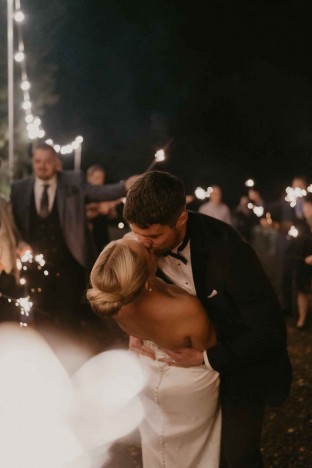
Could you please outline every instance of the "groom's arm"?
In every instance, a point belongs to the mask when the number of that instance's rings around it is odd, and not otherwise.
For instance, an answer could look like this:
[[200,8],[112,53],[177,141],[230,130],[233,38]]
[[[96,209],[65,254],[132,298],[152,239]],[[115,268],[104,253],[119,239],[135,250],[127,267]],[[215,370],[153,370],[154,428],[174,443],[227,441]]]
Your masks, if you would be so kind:
[[[225,292],[230,296],[235,307],[238,320],[244,325],[245,331],[236,336],[208,349],[204,356],[206,364],[216,370],[221,372],[260,362],[269,361],[273,354],[286,347],[286,333],[284,319],[275,294],[255,253],[247,243],[242,242],[229,254],[225,274]],[[184,348],[174,353],[170,353],[171,357],[176,360],[178,366],[186,367],[201,365],[203,361],[203,354],[191,349]]]

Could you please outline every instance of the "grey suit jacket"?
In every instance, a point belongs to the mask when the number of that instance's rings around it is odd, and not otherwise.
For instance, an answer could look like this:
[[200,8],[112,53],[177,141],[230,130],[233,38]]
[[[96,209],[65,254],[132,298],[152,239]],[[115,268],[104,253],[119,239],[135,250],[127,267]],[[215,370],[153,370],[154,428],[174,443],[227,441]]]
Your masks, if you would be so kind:
[[[85,203],[91,201],[106,201],[117,199],[126,195],[126,191],[123,182],[115,184],[96,186],[86,183],[83,173],[79,172],[65,171],[57,174],[57,182],[56,201],[60,223],[66,243],[73,257],[85,268],[90,268],[95,260],[95,251],[90,233],[87,224],[85,209]],[[30,221],[34,182],[34,177],[30,177],[13,183],[11,187],[11,200],[14,218],[23,239],[31,245],[32,243],[32,229]]]

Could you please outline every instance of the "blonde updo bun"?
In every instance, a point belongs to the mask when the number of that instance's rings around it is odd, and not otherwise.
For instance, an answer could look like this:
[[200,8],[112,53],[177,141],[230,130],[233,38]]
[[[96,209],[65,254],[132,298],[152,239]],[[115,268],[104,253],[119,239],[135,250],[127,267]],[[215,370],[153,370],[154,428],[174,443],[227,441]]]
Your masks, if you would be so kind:
[[122,306],[134,300],[140,293],[149,275],[147,261],[130,248],[128,244],[121,241],[114,241],[107,245],[101,253],[93,266],[90,277],[91,288],[87,292],[87,297],[90,302],[92,309],[99,314],[108,315],[113,315],[117,313]]

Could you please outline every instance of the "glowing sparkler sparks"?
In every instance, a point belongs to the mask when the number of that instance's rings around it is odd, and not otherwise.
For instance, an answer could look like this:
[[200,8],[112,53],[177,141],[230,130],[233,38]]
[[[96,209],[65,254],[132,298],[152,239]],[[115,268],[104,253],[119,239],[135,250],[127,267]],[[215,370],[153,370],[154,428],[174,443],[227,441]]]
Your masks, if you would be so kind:
[[208,187],[207,190],[206,190],[201,187],[197,187],[194,192],[195,195],[197,199],[203,200],[206,198],[210,198],[211,193],[213,192],[213,188],[212,187]]
[[29,299],[31,298],[28,295],[27,297],[19,298],[16,302],[20,305],[21,309],[21,311],[22,309],[27,316],[28,316],[33,304]]
[[254,214],[258,217],[262,217],[264,213],[264,207],[260,205],[254,205],[253,203],[249,202],[247,205],[248,208],[253,211]]
[[295,207],[297,202],[297,198],[301,198],[307,195],[307,191],[298,187],[295,188],[289,187],[288,186],[285,190],[287,195],[286,194],[285,201],[289,202],[291,207]]
[[22,255],[20,259],[22,263],[31,262],[32,262],[33,256],[31,251],[30,250],[26,250],[23,255]]
[[[22,268],[25,272],[28,269],[26,265],[21,265],[24,263],[30,263],[30,264],[34,262],[38,264],[39,265],[37,267],[39,271],[46,263],[43,254],[38,254],[34,256],[33,257],[32,251],[28,250],[24,252],[24,253],[21,257],[21,258],[17,260],[17,267],[20,271]],[[45,270],[43,274],[47,276],[49,274],[48,270]]]
[[155,158],[156,162],[160,162],[165,160],[165,151],[162,149],[158,150],[155,154]]
[[[137,396],[145,384],[143,373],[136,360],[123,351],[111,351],[100,354],[89,360],[90,354],[85,348],[83,357],[80,343],[76,345],[66,336],[63,342],[54,342],[55,355],[51,348],[39,334],[30,328],[23,330],[12,324],[0,324],[0,375],[1,379],[0,394],[1,411],[0,418],[0,438],[1,442],[0,467],[11,468],[29,467],[36,468],[97,468],[104,465],[108,460],[109,444],[133,431],[141,421],[143,416],[143,408]],[[65,365],[73,367],[67,371]],[[72,369],[77,370],[72,377]],[[119,367],[123,368],[122,374]]]
[[146,172],[150,171],[156,164],[165,160],[166,158],[165,150],[163,149],[159,149],[156,153],[155,152],[154,159],[152,162],[145,171]]
[[33,304],[30,300],[29,296],[25,297],[24,297],[17,299],[15,304],[20,307],[20,315],[21,317],[20,322],[20,326],[22,327],[26,327],[28,326],[27,319],[29,318],[31,309],[33,305]]
[[299,232],[298,230],[295,226],[291,226],[290,231],[289,229],[288,234],[290,237],[297,238],[299,234]]
[[245,186],[249,188],[254,187],[255,183],[256,182],[252,179],[248,179],[247,181],[246,179]]
[[258,217],[262,217],[264,213],[264,208],[261,206],[255,206],[253,209],[254,214]]
[[43,255],[44,254],[40,254],[35,256],[35,260],[40,266],[44,266],[46,262],[45,261]]

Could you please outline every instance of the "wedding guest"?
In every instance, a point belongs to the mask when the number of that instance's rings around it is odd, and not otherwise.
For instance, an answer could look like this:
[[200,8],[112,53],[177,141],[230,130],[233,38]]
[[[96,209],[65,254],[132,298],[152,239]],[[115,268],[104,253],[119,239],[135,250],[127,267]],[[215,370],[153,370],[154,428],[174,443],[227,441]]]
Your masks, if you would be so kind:
[[296,326],[298,330],[305,330],[307,323],[308,316],[310,305],[310,299],[312,292],[312,194],[310,192],[303,200],[303,207],[304,221],[299,224],[298,227],[299,232],[298,237],[293,239],[293,247],[294,263],[295,277],[296,297],[298,316]]
[[[116,210],[116,205],[120,203],[120,200],[115,201],[90,202],[86,206],[86,214],[91,232],[97,249],[97,253],[100,253],[104,246],[108,244],[109,240],[109,220],[117,215]],[[96,185],[100,186],[105,185],[106,173],[103,167],[97,164],[93,164],[87,169],[86,176],[87,182],[92,185]]]
[[222,201],[222,191],[220,187],[216,185],[214,185],[211,192],[209,201],[203,204],[199,208],[199,213],[205,214],[225,222],[231,225],[232,223],[231,215],[229,207],[224,203]]
[[136,176],[117,184],[97,186],[86,183],[84,176],[81,172],[66,171],[59,171],[59,158],[53,147],[45,143],[35,147],[32,157],[33,176],[23,180],[12,182],[11,199],[14,218],[23,239],[30,244],[35,253],[42,253],[46,261],[46,270],[49,274],[45,275],[40,271],[34,271],[37,287],[33,295],[33,301],[37,308],[54,320],[72,324],[79,323],[79,318],[82,308],[81,300],[87,283],[87,275],[96,257],[96,251],[87,224],[85,209],[85,203],[92,201],[114,200],[125,195]]

